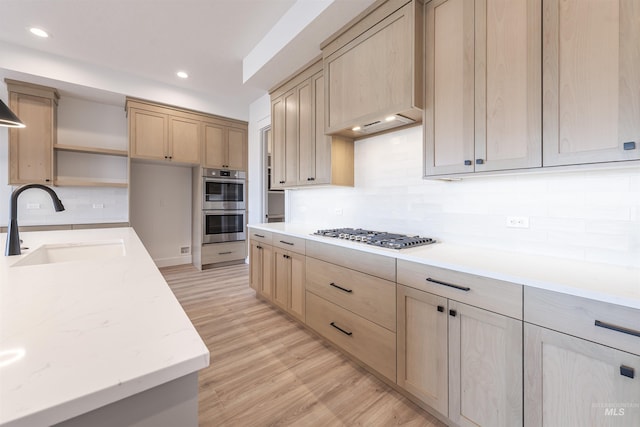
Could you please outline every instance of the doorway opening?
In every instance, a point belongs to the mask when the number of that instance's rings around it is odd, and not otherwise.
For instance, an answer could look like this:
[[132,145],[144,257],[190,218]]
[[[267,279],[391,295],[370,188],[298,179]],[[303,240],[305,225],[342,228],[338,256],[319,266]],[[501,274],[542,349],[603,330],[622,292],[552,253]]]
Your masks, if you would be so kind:
[[272,139],[271,127],[268,126],[261,129],[261,142],[263,153],[263,159],[264,163],[263,168],[264,173],[263,180],[264,185],[263,192],[263,218],[264,222],[285,222],[285,194],[284,190],[276,190],[271,188],[271,184],[272,170],[271,171],[273,146]]

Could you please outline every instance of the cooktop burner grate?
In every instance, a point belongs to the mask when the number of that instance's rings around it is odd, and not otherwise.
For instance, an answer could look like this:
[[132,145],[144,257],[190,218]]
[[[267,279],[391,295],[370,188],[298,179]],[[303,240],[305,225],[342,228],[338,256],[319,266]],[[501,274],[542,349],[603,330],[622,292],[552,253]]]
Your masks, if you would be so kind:
[[355,241],[381,247],[396,249],[401,249],[431,244],[436,242],[434,239],[430,238],[392,233],[361,229],[361,228],[339,228],[333,229],[318,230],[313,234],[317,235]]

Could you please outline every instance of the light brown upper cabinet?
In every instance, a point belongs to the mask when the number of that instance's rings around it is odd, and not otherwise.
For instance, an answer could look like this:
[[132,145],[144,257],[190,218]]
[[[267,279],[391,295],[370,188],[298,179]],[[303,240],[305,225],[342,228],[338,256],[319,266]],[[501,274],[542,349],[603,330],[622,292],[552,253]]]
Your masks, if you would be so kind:
[[324,134],[324,80],[321,61],[318,61],[271,91],[272,129],[273,140],[272,173],[271,187],[275,189],[316,185],[336,185],[353,186],[353,140],[339,136],[328,136]]
[[505,2],[497,0],[434,0],[425,6],[425,86],[424,136],[425,176],[540,167],[542,154],[541,123],[541,5],[539,0]]
[[247,127],[236,127],[226,122],[203,122],[202,127],[204,142],[204,152],[203,167],[230,169],[235,170],[246,170],[247,152]]
[[543,165],[548,166],[640,159],[640,0],[575,0],[569,1],[545,0],[543,4],[544,29],[543,60],[543,134],[544,138]]
[[5,79],[7,86],[9,98],[9,106],[26,126],[25,128],[9,128],[9,176],[8,183],[13,185],[30,183],[53,184],[53,146],[56,142],[57,134],[57,105],[59,97],[58,92],[52,88]]
[[423,104],[423,2],[419,0],[390,0],[382,4],[378,3],[363,17],[349,24],[321,46],[323,54],[327,119],[325,125],[325,132],[332,135],[337,134],[352,138],[361,138],[386,129],[421,121]]
[[198,116],[172,109],[167,107],[135,101],[127,100],[127,108],[129,121],[130,157],[135,159],[160,160],[188,164],[200,164],[200,122]]

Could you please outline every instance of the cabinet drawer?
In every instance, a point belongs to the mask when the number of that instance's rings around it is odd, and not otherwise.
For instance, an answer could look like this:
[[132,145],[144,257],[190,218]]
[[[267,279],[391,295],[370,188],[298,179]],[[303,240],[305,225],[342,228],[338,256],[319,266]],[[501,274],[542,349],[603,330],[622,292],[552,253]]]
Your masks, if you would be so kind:
[[272,243],[272,235],[273,233],[269,231],[265,231],[257,229],[250,229],[249,234],[250,239],[254,241],[258,241],[267,244],[271,245]]
[[522,285],[497,280],[402,260],[397,260],[397,282],[411,287],[428,292],[518,319],[522,321]]
[[306,246],[306,254],[311,257],[359,271],[378,277],[395,282],[396,278],[396,259],[391,256],[385,256],[325,243],[309,240]]
[[534,324],[599,343],[638,355],[640,355],[640,310],[556,292],[530,287],[525,287],[524,294],[524,321]]
[[203,265],[219,263],[245,259],[247,255],[247,241],[236,241],[238,242],[233,242],[214,244],[207,244],[202,246],[202,256],[201,261]]
[[316,295],[310,292],[306,292],[306,315],[307,325],[332,342],[347,352],[351,354],[392,381],[396,381],[396,335],[388,330]]
[[359,272],[312,258],[307,257],[306,266],[306,282],[307,290],[382,326],[392,331],[396,331],[396,288],[395,283]]
[[276,233],[272,233],[272,242],[274,246],[305,255],[305,239]]

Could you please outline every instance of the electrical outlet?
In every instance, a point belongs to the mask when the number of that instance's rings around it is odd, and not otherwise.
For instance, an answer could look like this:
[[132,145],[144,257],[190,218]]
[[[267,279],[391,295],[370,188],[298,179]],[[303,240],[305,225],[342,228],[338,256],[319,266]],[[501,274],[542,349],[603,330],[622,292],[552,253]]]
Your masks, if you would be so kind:
[[91,206],[95,209],[102,209],[104,208],[104,204],[102,203],[95,203]]
[[510,228],[529,228],[529,217],[521,216],[508,216],[506,222],[506,226]]
[[40,204],[38,203],[27,203],[27,209],[40,209]]
[[188,246],[182,246],[184,247],[180,247],[180,254],[189,254],[190,252],[190,247]]
[[335,208],[334,211],[335,215],[341,216],[342,214],[343,216],[343,209],[341,208]]

